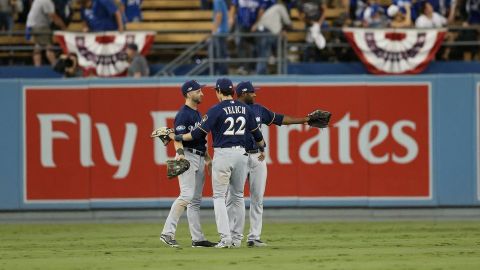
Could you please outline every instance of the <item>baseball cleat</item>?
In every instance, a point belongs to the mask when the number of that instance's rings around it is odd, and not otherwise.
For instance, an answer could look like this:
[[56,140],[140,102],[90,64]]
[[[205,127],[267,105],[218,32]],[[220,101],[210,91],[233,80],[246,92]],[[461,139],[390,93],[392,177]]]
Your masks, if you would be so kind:
[[232,243],[232,248],[240,248],[241,246],[241,240],[233,240]]
[[216,248],[231,248],[232,246],[232,240],[226,239],[222,239],[219,243],[214,246]]
[[171,247],[179,247],[178,243],[177,242],[173,237],[173,236],[162,234],[161,233],[160,240],[166,244]]
[[247,246],[250,247],[264,247],[268,246],[268,245],[260,240],[250,240],[247,242]]
[[207,240],[202,240],[204,241],[192,241],[192,246],[193,248],[202,247],[214,247],[218,244],[217,243],[211,242]]

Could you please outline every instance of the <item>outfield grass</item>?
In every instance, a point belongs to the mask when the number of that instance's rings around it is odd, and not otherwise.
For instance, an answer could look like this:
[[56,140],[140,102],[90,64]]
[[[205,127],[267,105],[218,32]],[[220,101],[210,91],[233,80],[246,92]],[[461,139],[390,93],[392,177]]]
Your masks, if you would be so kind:
[[[384,270],[399,269],[429,269],[436,270],[445,269],[480,270],[480,222],[356,222],[334,223],[268,223],[264,225],[264,240],[269,243],[269,247],[263,248],[217,249],[208,248],[200,249],[190,248],[188,229],[184,221],[178,228],[177,239],[183,247],[178,249],[167,247],[157,239],[163,224],[57,224],[53,225],[21,224],[0,225],[0,269],[142,269],[240,269],[244,270],[265,269],[273,270],[282,269],[302,270],[307,269],[380,269]],[[214,224],[205,224],[204,229],[210,240],[217,240]]]

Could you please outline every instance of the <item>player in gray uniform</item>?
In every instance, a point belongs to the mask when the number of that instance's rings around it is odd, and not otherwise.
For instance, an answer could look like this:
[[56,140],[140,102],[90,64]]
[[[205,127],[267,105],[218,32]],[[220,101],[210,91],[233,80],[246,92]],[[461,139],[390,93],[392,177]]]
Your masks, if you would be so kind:
[[[204,137],[197,140],[183,143],[174,142],[177,154],[175,158],[180,159],[186,158],[190,163],[189,170],[178,176],[180,191],[180,195],[174,202],[165,223],[160,239],[169,246],[178,247],[178,244],[175,238],[176,229],[179,219],[187,208],[187,217],[192,240],[192,247],[212,247],[217,244],[206,240],[201,228],[200,219],[200,206],[205,179],[204,176],[205,167],[211,166],[211,160],[206,149],[206,141]],[[203,97],[202,88],[205,86],[198,84],[195,80],[185,82],[182,86],[182,93],[185,98],[185,105],[180,108],[175,118],[174,126],[175,134],[184,134],[195,129],[197,125],[201,122],[202,117],[197,108],[201,102]]]
[[[247,247],[262,247],[268,245],[260,240],[262,228],[263,202],[267,178],[267,167],[264,154],[259,149],[252,141],[252,137],[247,133],[246,144],[246,150],[248,154],[248,180],[250,192],[250,208],[249,212],[250,222],[250,227],[247,242]],[[255,104],[256,90],[259,88],[254,88],[250,81],[239,82],[236,88],[237,100],[249,105],[255,115],[256,120],[259,127],[263,124],[269,125],[273,124],[277,125],[306,124],[309,120],[308,116],[306,117],[296,118],[276,113],[271,111],[259,104]],[[231,231],[243,231],[243,227],[232,227]],[[230,213],[231,201],[227,199],[227,207]],[[231,223],[231,227],[233,225],[239,226],[241,224]]]
[[[204,137],[211,131],[212,132],[214,152],[212,175],[213,197],[215,216],[218,232],[222,240],[215,246],[219,248],[240,247],[243,230],[232,233],[229,220],[234,222],[233,227],[244,228],[245,208],[243,193],[247,172],[248,156],[245,151],[245,134],[251,134],[257,146],[263,152],[264,141],[252,111],[245,103],[233,100],[233,85],[230,79],[218,79],[215,88],[217,97],[220,102],[211,108],[204,117],[201,124],[189,134],[170,136],[176,141],[189,141]],[[227,189],[230,197],[230,213],[233,217],[229,219],[225,202]]]

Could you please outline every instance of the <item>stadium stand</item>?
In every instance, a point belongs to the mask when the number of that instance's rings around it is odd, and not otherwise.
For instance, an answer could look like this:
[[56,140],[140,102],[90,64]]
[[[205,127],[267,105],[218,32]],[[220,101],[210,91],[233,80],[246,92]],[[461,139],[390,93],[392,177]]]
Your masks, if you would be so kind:
[[[212,25],[212,10],[201,10],[200,1],[196,0],[144,0],[142,6],[143,22],[128,23],[126,29],[132,31],[150,30],[157,32],[154,45],[148,57],[151,63],[160,62],[164,62],[172,59],[187,47],[203,40],[209,36]],[[21,23],[16,23],[14,29],[13,33],[0,35],[0,44],[3,48],[0,53],[0,59],[4,62],[12,62],[29,63],[34,43],[26,40],[24,36],[25,26]],[[303,30],[305,25],[300,20],[298,10],[294,9],[290,13],[294,22],[294,31],[288,34],[288,42],[299,43],[304,42],[305,36]],[[72,22],[67,29],[70,31],[81,31],[82,25],[80,18],[80,5],[74,4],[74,13]],[[341,8],[331,8],[327,10],[327,19],[331,22],[346,10]],[[207,52],[201,52],[203,56]]]

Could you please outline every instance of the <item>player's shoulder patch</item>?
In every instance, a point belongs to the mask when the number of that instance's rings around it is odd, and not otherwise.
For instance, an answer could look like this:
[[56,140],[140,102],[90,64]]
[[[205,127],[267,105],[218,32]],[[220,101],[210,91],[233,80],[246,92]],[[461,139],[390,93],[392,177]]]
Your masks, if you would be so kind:
[[177,132],[178,131],[182,131],[186,129],[187,128],[183,125],[180,125],[176,127]]

